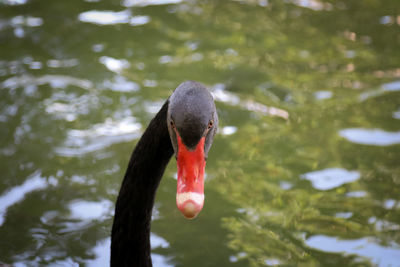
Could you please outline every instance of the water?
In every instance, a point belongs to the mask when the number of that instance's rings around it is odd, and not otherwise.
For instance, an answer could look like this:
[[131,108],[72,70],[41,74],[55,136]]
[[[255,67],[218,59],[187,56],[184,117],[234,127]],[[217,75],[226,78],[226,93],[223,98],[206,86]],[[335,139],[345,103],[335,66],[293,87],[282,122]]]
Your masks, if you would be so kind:
[[205,188],[206,197],[204,209],[196,220],[187,221],[175,206],[176,174],[175,160],[171,160],[157,193],[152,226],[152,258],[156,266],[400,266],[400,12],[400,1],[297,1],[257,0],[239,1],[130,0],[117,1],[83,0],[57,1],[43,0],[2,0],[0,7],[0,262],[21,266],[107,266],[114,204],[132,149],[150,120],[175,87],[184,80],[197,80],[207,85],[215,97],[220,119],[219,131],[209,155]]

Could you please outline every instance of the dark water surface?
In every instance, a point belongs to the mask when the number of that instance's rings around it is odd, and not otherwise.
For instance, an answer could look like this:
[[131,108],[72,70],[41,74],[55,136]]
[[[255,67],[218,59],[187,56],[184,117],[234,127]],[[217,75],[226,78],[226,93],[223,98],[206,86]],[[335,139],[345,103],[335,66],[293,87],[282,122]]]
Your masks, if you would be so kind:
[[197,219],[188,222],[175,206],[176,164],[172,159],[158,190],[152,225],[152,253],[155,266],[400,266],[400,0],[343,1],[299,0],[198,1],[190,0],[0,0],[0,262],[21,266],[107,266],[114,204],[132,149],[150,120],[175,87],[184,80],[197,80],[207,85],[214,94],[220,118],[220,130],[208,157],[205,207]]

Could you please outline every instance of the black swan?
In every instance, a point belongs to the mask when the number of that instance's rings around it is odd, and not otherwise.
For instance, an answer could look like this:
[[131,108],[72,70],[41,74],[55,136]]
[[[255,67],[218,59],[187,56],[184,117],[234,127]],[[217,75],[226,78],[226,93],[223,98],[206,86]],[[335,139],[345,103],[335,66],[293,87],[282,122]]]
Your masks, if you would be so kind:
[[176,202],[178,208],[186,218],[194,218],[202,209],[204,201],[204,172],[206,161],[218,124],[218,117],[212,96],[202,84],[190,80],[179,85],[152,120],[134,149],[125,175],[122,183],[116,204],[111,241],[111,266],[128,266],[133,267],[152,266],[150,251],[150,230],[151,216],[156,190],[166,167],[172,155],[176,155],[178,172]]

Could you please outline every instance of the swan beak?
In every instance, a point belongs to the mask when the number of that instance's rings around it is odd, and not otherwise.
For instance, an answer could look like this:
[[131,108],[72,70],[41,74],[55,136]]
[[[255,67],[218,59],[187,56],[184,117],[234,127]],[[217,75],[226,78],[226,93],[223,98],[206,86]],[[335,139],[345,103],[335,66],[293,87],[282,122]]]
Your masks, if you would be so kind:
[[204,174],[206,162],[204,155],[204,147],[205,137],[202,137],[194,150],[189,150],[183,143],[179,135],[177,135],[178,143],[177,165],[178,171],[177,186],[176,203],[178,208],[187,219],[192,219],[196,217],[203,207],[204,203]]

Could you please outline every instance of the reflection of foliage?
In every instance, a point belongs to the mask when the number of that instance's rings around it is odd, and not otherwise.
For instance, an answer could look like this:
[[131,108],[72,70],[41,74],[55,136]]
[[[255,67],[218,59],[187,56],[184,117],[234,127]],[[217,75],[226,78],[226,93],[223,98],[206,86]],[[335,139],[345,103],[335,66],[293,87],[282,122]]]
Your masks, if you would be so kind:
[[[288,125],[280,125],[275,121],[264,119],[245,121],[231,143],[226,142],[225,153],[238,160],[219,160],[216,177],[227,177],[214,182],[220,192],[240,207],[243,214],[241,219],[230,217],[223,220],[224,226],[231,231],[231,247],[255,266],[266,263],[269,259],[278,259],[283,265],[301,262],[307,265],[370,265],[351,256],[342,256],[318,252],[304,246],[304,239],[311,235],[320,234],[345,238],[358,238],[368,236],[377,236],[382,244],[399,241],[399,236],[394,230],[399,228],[400,216],[398,210],[386,210],[381,203],[386,198],[396,199],[400,193],[398,187],[400,171],[396,159],[400,158],[398,147],[392,148],[361,147],[344,142],[337,134],[340,128],[352,126],[394,128],[391,112],[399,107],[393,99],[385,99],[386,114],[376,113],[376,107],[386,96],[375,98],[359,103],[358,92],[347,90],[373,88],[395,75],[400,58],[399,51],[398,27],[379,24],[380,18],[399,8],[399,3],[374,1],[363,2],[353,1],[327,3],[328,10],[315,11],[277,1],[270,1],[266,8],[256,8],[250,4],[223,6],[219,4],[202,6],[202,16],[217,29],[220,35],[216,40],[207,28],[198,28],[202,37],[212,41],[203,46],[199,39],[204,58],[215,69],[232,74],[226,80],[230,90],[237,91],[252,90],[259,101],[266,103],[276,101],[291,112],[291,120]],[[306,181],[298,179],[301,173],[332,166],[342,166],[349,169],[358,169],[362,174],[360,181],[323,192],[312,189]],[[312,99],[307,93],[322,90],[335,90],[335,99],[325,100],[322,105]],[[292,88],[283,90],[290,91],[291,101],[286,102],[273,97],[279,87]],[[351,197],[345,194],[359,190],[368,192],[368,197]],[[290,182],[292,189],[281,189],[280,181]],[[351,213],[351,218],[342,218],[335,215],[341,212]],[[189,20],[193,14],[179,13],[182,20]],[[266,80],[270,80],[268,86],[258,86]],[[380,182],[381,177],[385,177],[385,183]],[[301,108],[291,104],[302,104]],[[379,224],[370,219],[375,217]],[[224,46],[225,50],[216,49]]]
[[238,259],[243,260],[248,260],[252,266],[269,265],[273,265],[269,262],[275,262],[276,265],[291,266],[335,266],[343,264],[346,266],[371,266],[367,261],[361,261],[353,256],[343,257],[339,255],[324,253],[306,247],[300,240],[302,239],[299,233],[299,237],[293,236],[279,226],[268,224],[260,225],[259,220],[255,221],[247,217],[242,220],[235,218],[228,218],[223,221],[224,226],[231,231],[231,238],[230,247],[242,253],[238,253]]
[[[246,252],[243,257],[251,261],[255,266],[270,259],[276,259],[283,263],[292,264],[299,262],[310,264],[321,263],[325,264],[342,262],[347,265],[357,265],[360,259],[349,256],[348,257],[335,255],[323,256],[318,252],[304,245],[304,239],[315,234],[320,234],[345,238],[355,239],[367,236],[377,236],[385,244],[388,240],[397,241],[398,237],[390,229],[378,231],[369,221],[370,217],[379,216],[383,220],[398,222],[398,212],[386,212],[382,206],[369,198],[361,198],[349,197],[346,193],[363,189],[369,191],[374,194],[373,190],[365,188],[369,183],[363,182],[344,185],[333,190],[321,192],[317,190],[312,190],[304,180],[299,180],[299,175],[309,169],[322,168],[318,166],[329,160],[328,164],[341,165],[349,165],[340,158],[335,159],[335,154],[342,154],[337,151],[340,147],[340,139],[334,136],[329,137],[334,141],[329,148],[323,146],[324,140],[313,140],[320,143],[315,143],[311,146],[313,136],[308,136],[305,131],[300,143],[296,138],[292,140],[289,134],[285,135],[287,139],[277,137],[280,133],[284,134],[286,130],[292,131],[299,126],[293,123],[293,127],[270,129],[269,134],[266,130],[263,135],[257,132],[260,128],[249,126],[242,127],[228,154],[241,160],[233,164],[230,160],[218,162],[218,176],[228,178],[216,180],[215,184],[222,194],[241,207],[242,218],[224,218],[223,225],[232,232],[230,246],[238,252]],[[348,168],[357,168],[363,170],[366,178],[373,170],[361,163],[354,163]],[[335,215],[341,212],[353,213],[352,218],[340,218]],[[290,182],[293,187],[289,189],[281,189],[280,181]],[[385,188],[386,195],[399,190],[394,186],[392,189]],[[307,145],[306,154],[300,146],[296,150],[296,145]],[[313,128],[308,123],[302,127]],[[391,173],[397,173],[392,168]],[[325,150],[320,149],[321,145]]]
[[[227,153],[241,161],[235,162],[222,160],[218,162],[218,176],[228,177],[215,182],[220,192],[240,207],[239,211],[244,213],[241,219],[232,217],[223,219],[223,225],[231,231],[229,246],[238,252],[238,258],[248,259],[254,266],[269,264],[267,260],[276,260],[280,264],[297,265],[304,262],[305,266],[370,265],[368,261],[363,262],[357,257],[322,253],[307,247],[304,242],[307,237],[320,234],[350,239],[372,236],[377,237],[380,243],[400,242],[395,230],[399,228],[400,216],[398,210],[388,210],[383,207],[383,200],[389,198],[397,199],[399,194],[398,179],[400,172],[398,165],[392,165],[400,155],[398,148],[384,148],[362,147],[343,142],[337,134],[339,129],[351,126],[393,128],[391,112],[399,107],[394,100],[385,99],[386,114],[376,113],[376,107],[386,96],[375,98],[359,103],[358,92],[349,92],[347,88],[354,89],[372,88],[382,83],[382,76],[376,75],[376,70],[390,71],[396,67],[392,58],[399,60],[398,52],[386,53],[395,50],[394,46],[398,46],[398,40],[382,43],[379,35],[385,36],[393,28],[380,25],[382,32],[370,32],[371,28],[362,28],[365,19],[357,21],[350,14],[356,7],[361,9],[356,18],[361,14],[379,23],[380,12],[367,6],[360,7],[354,2],[346,2],[346,10],[322,11],[317,12],[289,5],[280,5],[274,2],[264,11],[258,9],[247,16],[249,31],[236,31],[230,35],[237,42],[227,41],[237,53],[234,60],[224,59],[233,65],[233,71],[249,66],[255,70],[250,73],[253,85],[263,83],[262,73],[267,74],[273,84],[292,89],[290,93],[296,104],[303,104],[300,108],[288,103],[280,102],[291,113],[291,120],[288,125],[280,125],[274,121],[265,119],[244,123]],[[358,169],[362,174],[360,181],[331,190],[322,192],[312,189],[306,181],[298,179],[302,173],[331,166],[342,166],[349,169]],[[314,92],[322,89],[335,90],[336,98],[325,100],[322,105],[312,100],[305,92]],[[271,101],[271,85],[266,88],[251,86],[259,101],[267,103]],[[241,90],[249,86],[248,81],[238,74],[231,78],[230,90]],[[368,192],[368,197],[349,197],[347,193],[360,190]],[[283,189],[280,185],[281,180],[290,183],[291,188]],[[331,28],[330,15],[338,22],[337,27]],[[233,17],[240,12],[233,8],[227,12]],[[344,212],[351,214],[349,219],[335,215]],[[219,17],[215,23],[221,22],[225,19]],[[381,177],[386,177],[384,183],[380,182]],[[223,42],[223,38],[216,41]]]
[[[397,5],[392,2],[389,6],[379,1],[372,1],[360,3],[358,1],[334,2],[329,10],[314,11],[279,1],[270,1],[269,5],[263,8],[255,6],[222,2],[193,4],[186,3],[175,9],[179,23],[172,30],[159,21],[155,21],[152,26],[165,34],[168,41],[158,43],[154,55],[171,55],[172,61],[160,72],[170,77],[176,73],[191,73],[190,76],[199,76],[202,80],[207,79],[212,83],[217,78],[216,71],[226,77],[226,82],[235,89],[252,88],[251,84],[256,83],[265,76],[274,83],[291,88],[314,90],[324,88],[364,88],[377,83],[373,73],[377,71],[389,72],[396,68],[399,56],[396,48],[399,43],[395,26],[380,25],[379,20],[385,10],[390,15]],[[184,42],[190,45],[178,46]],[[189,72],[196,69],[198,73]],[[195,52],[190,44],[194,44]]]

